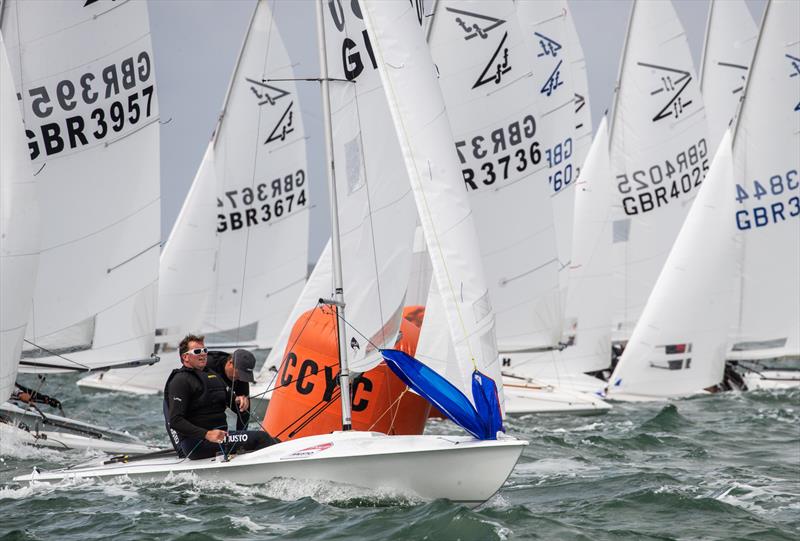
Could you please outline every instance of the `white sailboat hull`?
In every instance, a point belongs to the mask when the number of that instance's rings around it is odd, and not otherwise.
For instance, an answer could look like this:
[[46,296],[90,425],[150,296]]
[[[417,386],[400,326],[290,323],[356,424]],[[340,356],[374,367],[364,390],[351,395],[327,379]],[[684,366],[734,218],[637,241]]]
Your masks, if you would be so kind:
[[142,454],[158,450],[144,443],[130,434],[56,415],[43,416],[34,410],[25,410],[10,403],[0,404],[0,418],[7,420],[4,427],[23,444],[62,450],[95,450],[107,453]]
[[306,437],[282,443],[254,452],[236,456],[225,462],[217,458],[190,461],[173,456],[127,463],[104,464],[100,461],[93,464],[51,472],[35,471],[29,475],[17,477],[14,481],[32,481],[43,482],[90,478],[109,478],[123,476],[145,480],[159,480],[172,473],[191,473],[202,479],[226,481],[247,485],[265,483],[274,478],[288,478],[334,482],[370,489],[387,489],[428,499],[444,498],[473,507],[485,502],[501,487],[510,474],[527,442],[510,438],[496,441],[480,441],[467,437],[424,435],[420,436],[392,436],[371,432],[336,432],[331,434]]
[[535,413],[567,413],[581,415],[589,415],[605,413],[610,410],[611,406],[599,398],[589,393],[568,390],[549,384],[535,380],[504,377],[503,382],[505,394],[505,411],[507,415],[521,415]]
[[795,388],[800,387],[800,371],[794,370],[763,370],[758,373],[752,372],[748,372],[742,376],[748,390],[761,390],[782,389]]

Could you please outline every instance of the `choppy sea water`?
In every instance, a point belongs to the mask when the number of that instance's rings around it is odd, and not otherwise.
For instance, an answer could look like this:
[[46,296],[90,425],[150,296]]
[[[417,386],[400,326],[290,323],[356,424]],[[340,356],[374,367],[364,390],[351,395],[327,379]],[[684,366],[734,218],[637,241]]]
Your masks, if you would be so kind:
[[[529,416],[507,420],[507,431],[531,442],[502,491],[475,511],[444,501],[427,502],[391,492],[364,493],[354,487],[279,479],[255,488],[200,481],[188,476],[173,476],[158,482],[117,481],[111,482],[86,481],[28,486],[11,481],[14,476],[29,472],[34,465],[52,468],[85,460],[92,454],[20,447],[7,437],[0,439],[0,540],[111,539],[118,541],[145,539],[227,540],[238,539],[427,539],[431,540],[582,539],[800,539],[800,391],[727,393],[665,403],[617,404],[609,414],[593,417]],[[63,379],[58,393],[68,415],[136,433],[152,444],[166,445],[159,398],[111,394],[81,395],[70,377]],[[432,433],[459,433],[459,429],[445,422],[432,422],[427,430]]]

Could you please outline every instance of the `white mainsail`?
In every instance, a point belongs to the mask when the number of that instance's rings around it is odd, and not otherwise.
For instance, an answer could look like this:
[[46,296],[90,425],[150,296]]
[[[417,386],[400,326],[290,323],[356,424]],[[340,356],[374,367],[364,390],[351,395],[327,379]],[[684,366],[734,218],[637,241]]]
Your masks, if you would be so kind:
[[758,29],[744,0],[710,0],[709,11],[702,62],[700,72],[700,85],[705,105],[709,129],[708,142],[710,151],[715,152],[725,131],[731,123],[743,94],[748,71],[758,34]]
[[502,405],[502,388],[494,327],[495,317],[483,273],[480,253],[476,240],[477,233],[468,199],[465,193],[447,113],[436,77],[436,71],[421,28],[422,18],[421,5],[412,2],[362,2],[363,14],[400,143],[432,262],[433,272],[442,300],[456,357],[460,367],[457,375],[444,375],[467,396],[471,396],[471,371],[476,368],[492,378],[497,384]]
[[616,340],[627,340],[639,317],[694,197],[706,174],[713,150],[707,144],[707,131],[702,99],[694,72],[691,55],[684,31],[672,5],[668,0],[637,1],[633,4],[610,128],[610,155],[616,195],[613,214],[613,242],[612,246],[613,278],[612,319]]
[[0,403],[5,402],[11,395],[14,388],[19,360],[33,296],[37,267],[39,244],[39,216],[35,181],[25,141],[22,119],[2,36],[0,34],[0,297],[2,301],[0,305]]
[[800,18],[800,2],[773,0],[766,8],[758,45],[749,75],[744,103],[737,123],[733,147],[736,179],[727,196],[735,199],[737,210],[732,217],[742,237],[738,307],[730,359],[766,359],[800,355],[800,227],[798,223],[800,212],[800,39],[797,22]]
[[[554,192],[549,185],[545,155],[550,153],[553,145],[563,145],[557,138],[559,133],[544,112],[554,113],[535,86],[526,44],[518,23],[513,2],[476,0],[467,2],[439,1],[429,35],[430,52],[436,67],[462,176],[468,197],[467,210],[471,208],[485,281],[496,319],[497,344],[501,351],[551,348],[556,346],[561,335],[562,316],[558,285],[559,268],[551,199]],[[569,104],[573,94],[565,91],[560,101]],[[571,133],[572,124],[568,119],[561,127]],[[563,111],[568,118],[572,113],[568,106]],[[451,293],[440,285],[439,291],[447,295]],[[432,258],[437,254],[429,248]]]
[[26,335],[28,341],[47,350],[32,348],[24,352],[21,364],[41,363],[68,368],[104,365],[125,360],[147,358],[152,352],[155,323],[158,256],[160,237],[159,118],[147,6],[140,2],[32,2],[8,1],[3,3],[2,28],[14,79],[21,100],[31,159],[36,170],[41,218],[41,254],[32,312]]
[[572,16],[572,12],[565,0],[561,0],[565,11],[564,22],[566,29],[566,52],[571,64],[572,85],[574,94],[573,100],[575,117],[574,154],[573,161],[581,171],[593,139],[592,120],[587,69],[582,46]]
[[[580,57],[580,51],[570,52],[569,48],[572,44],[566,23],[567,9],[566,0],[518,1],[515,6],[528,50],[528,62],[532,69],[532,95],[537,97],[539,137],[542,141],[542,161],[543,169],[540,173],[547,181],[556,234],[557,250],[559,262],[560,314],[563,319],[568,283],[574,213],[574,188],[582,163],[576,159],[577,135],[576,124],[574,79],[572,65],[573,54]],[[589,135],[584,144],[588,144],[591,137],[591,122],[588,127],[584,126],[581,136]]]
[[736,201],[730,196],[733,171],[730,131],[723,138],[707,176],[702,185],[653,289],[646,306],[610,379],[607,393],[609,398],[626,400],[643,400],[676,397],[697,393],[722,381],[729,333],[735,301],[735,271],[738,252],[737,234],[732,218],[736,209]]

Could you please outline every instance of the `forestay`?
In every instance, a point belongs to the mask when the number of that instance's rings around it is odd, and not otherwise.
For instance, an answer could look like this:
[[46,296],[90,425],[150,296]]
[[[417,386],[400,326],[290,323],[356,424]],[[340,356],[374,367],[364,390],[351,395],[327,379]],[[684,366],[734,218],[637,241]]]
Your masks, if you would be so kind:
[[734,162],[737,184],[729,188],[728,196],[737,202],[737,210],[731,216],[741,234],[739,301],[731,358],[742,359],[761,359],[800,355],[800,231],[800,112],[800,36],[797,22],[800,18],[800,3],[793,1],[773,1],[767,6],[746,92],[746,97],[734,137]]
[[[555,133],[571,133],[571,92],[560,88],[555,102],[565,104],[561,125],[545,119],[545,110],[558,116],[557,105],[551,104],[538,89],[512,1],[438,1],[429,35],[430,51],[436,66],[459,166],[468,197],[464,209],[456,209],[450,193],[432,195],[444,209],[436,211],[421,206],[420,212],[438,212],[447,223],[472,209],[471,219],[476,230],[480,257],[474,264],[485,271],[488,296],[483,303],[494,308],[497,324],[497,343],[501,351],[554,348],[560,339],[562,314],[558,286],[558,262],[551,198],[555,192],[548,183],[547,157],[556,145],[563,153],[563,143]],[[427,165],[414,155],[421,166],[422,182],[428,182]],[[440,290],[446,298],[453,293],[441,283]],[[444,156],[432,156],[445,168]],[[435,259],[439,249],[428,250]],[[450,149],[435,151],[452,153]]]
[[614,276],[612,305],[615,339],[626,340],[640,315],[682,223],[710,165],[711,151],[707,143],[707,130],[703,104],[693,67],[692,59],[684,31],[671,3],[666,0],[653,0],[633,3],[610,129],[610,150],[615,196],[613,219],[612,269]]
[[34,361],[35,355],[65,354],[76,363],[52,356],[36,361],[70,368],[92,366],[148,357],[152,353],[155,323],[158,257],[160,238],[159,115],[147,7],[143,2],[30,2],[8,1],[3,3],[2,29],[16,86],[20,95],[30,154],[37,176],[38,196],[42,219],[40,264],[27,340],[48,350],[31,349],[23,354],[23,364]]
[[363,3],[365,20],[403,154],[432,262],[434,276],[441,295],[457,361],[461,366],[457,377],[443,375],[467,396],[471,395],[471,373],[476,368],[495,380],[501,404],[503,403],[492,307],[484,278],[471,209],[465,192],[442,95],[436,80],[436,73],[421,27],[423,17],[421,3],[371,1]]
[[709,130],[708,141],[711,152],[715,152],[725,130],[729,127],[743,96],[748,69],[751,63],[758,34],[758,29],[744,0],[712,0],[709,4],[709,11],[700,76],[701,90],[705,104]]
[[7,401],[13,390],[34,288],[37,268],[38,254],[39,215],[35,181],[25,142],[23,123],[2,36],[0,36],[0,158],[0,243],[0,349],[0,403]]
[[710,170],[682,227],[624,352],[609,381],[608,397],[616,399],[647,399],[677,397],[696,393],[722,382],[729,330],[733,318],[735,271],[738,248],[736,230],[731,219],[736,202],[729,196],[733,174],[730,132],[723,138]]

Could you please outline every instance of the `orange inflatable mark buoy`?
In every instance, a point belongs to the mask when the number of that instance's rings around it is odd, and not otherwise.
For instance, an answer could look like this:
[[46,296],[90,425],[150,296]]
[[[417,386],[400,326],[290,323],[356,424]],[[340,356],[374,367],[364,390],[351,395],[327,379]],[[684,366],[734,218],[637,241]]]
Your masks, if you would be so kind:
[[[271,435],[284,441],[304,436],[329,433],[341,429],[341,415],[336,317],[332,307],[317,307],[301,315],[293,327],[274,390],[262,425]],[[422,434],[431,406],[420,396],[407,390],[405,384],[382,363],[352,380],[352,425],[355,430],[369,430],[391,434]],[[414,306],[404,308],[398,340],[394,347],[414,356],[419,336],[419,327],[405,316],[412,313],[415,320],[420,319],[425,307]]]

